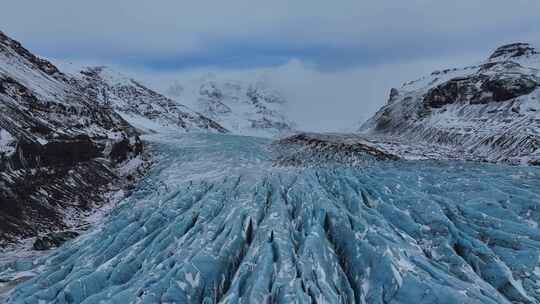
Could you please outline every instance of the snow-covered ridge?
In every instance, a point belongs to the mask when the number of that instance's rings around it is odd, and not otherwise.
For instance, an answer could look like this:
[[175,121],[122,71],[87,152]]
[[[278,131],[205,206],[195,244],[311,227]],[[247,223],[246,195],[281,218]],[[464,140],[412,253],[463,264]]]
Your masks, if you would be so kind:
[[419,146],[436,145],[447,154],[454,154],[456,158],[461,158],[501,162],[540,164],[540,53],[528,44],[519,43],[500,47],[486,60],[477,65],[434,72],[430,75],[404,84],[401,88],[391,90],[388,103],[359,129],[368,137],[395,143],[415,143]]
[[123,181],[115,168],[141,155],[143,147],[136,130],[119,115],[88,94],[81,83],[62,72],[53,64],[32,54],[19,43],[0,32],[0,247],[15,241],[20,238],[31,237],[70,227],[69,219],[75,220],[106,201],[104,193],[121,185]]
[[296,125],[285,115],[287,100],[276,90],[263,81],[256,81],[250,82],[222,79],[214,77],[206,77],[191,83],[175,83],[166,90],[166,94],[180,102],[188,105],[217,122],[235,134],[269,137],[286,134],[292,131]]
[[185,106],[176,102],[128,77],[107,67],[88,67],[74,75],[89,93],[104,106],[112,108],[133,125],[147,131],[157,131],[162,128],[179,131],[196,131],[227,132],[227,130],[217,123],[201,114],[196,112]]

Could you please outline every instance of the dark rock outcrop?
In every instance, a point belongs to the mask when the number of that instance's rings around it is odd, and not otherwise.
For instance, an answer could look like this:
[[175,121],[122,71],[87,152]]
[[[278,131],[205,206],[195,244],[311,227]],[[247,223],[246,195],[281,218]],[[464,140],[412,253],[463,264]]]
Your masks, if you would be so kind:
[[493,101],[498,102],[505,101],[532,93],[537,88],[540,86],[540,82],[535,76],[512,73],[499,73],[491,76],[481,73],[466,77],[456,77],[429,90],[424,97],[424,104],[428,107],[435,108],[439,108],[445,105],[456,103],[485,104]]
[[371,142],[363,138],[349,135],[345,136],[334,134],[301,133],[276,141],[273,145],[275,153],[274,164],[282,166],[325,166],[332,164],[362,165],[370,161],[379,161],[396,160],[400,159],[398,156],[379,148]]
[[519,75],[509,74],[507,75],[498,75],[489,79],[481,84],[481,88],[486,92],[491,93],[493,101],[505,101],[532,93],[537,88],[540,86],[538,78],[527,75]]
[[386,102],[389,104],[390,104],[397,100],[399,96],[399,91],[395,88],[391,88],[388,101]]
[[47,250],[58,247],[67,241],[76,238],[80,233],[73,231],[63,231],[61,232],[57,232],[49,233],[45,236],[39,237],[34,241],[33,248],[35,250]]
[[496,49],[493,54],[488,58],[491,60],[495,60],[515,58],[534,56],[535,55],[540,54],[537,50],[527,43],[514,43],[512,44],[505,45]]

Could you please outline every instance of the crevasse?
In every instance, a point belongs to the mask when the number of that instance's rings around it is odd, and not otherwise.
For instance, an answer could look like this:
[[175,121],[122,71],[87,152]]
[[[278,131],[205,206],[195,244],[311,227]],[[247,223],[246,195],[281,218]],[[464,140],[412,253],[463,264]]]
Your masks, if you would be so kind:
[[148,138],[157,158],[157,164],[132,195],[120,204],[101,225],[82,237],[63,246],[39,262],[40,274],[17,287],[9,297],[8,303],[413,303],[537,303],[540,299],[540,169],[460,162],[398,161],[374,162],[362,167],[335,166],[307,168],[274,167],[268,140],[210,133]]

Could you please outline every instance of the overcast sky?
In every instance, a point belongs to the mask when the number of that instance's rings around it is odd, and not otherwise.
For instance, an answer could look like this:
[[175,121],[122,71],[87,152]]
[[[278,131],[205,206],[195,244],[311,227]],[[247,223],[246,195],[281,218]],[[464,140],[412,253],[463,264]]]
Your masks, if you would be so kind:
[[353,126],[357,121],[365,119],[384,103],[389,88],[437,69],[476,62],[487,57],[494,48],[505,43],[524,41],[540,45],[540,0],[476,0],[432,1],[428,0],[328,1],[324,0],[298,1],[285,0],[257,1],[252,0],[232,1],[133,0],[53,1],[18,0],[4,2],[0,11],[1,30],[19,40],[34,52],[45,57],[76,62],[86,62],[113,65],[156,84],[155,78],[165,81],[211,71],[240,78],[257,72],[263,74],[285,92],[291,103],[291,115],[306,129],[337,130]]

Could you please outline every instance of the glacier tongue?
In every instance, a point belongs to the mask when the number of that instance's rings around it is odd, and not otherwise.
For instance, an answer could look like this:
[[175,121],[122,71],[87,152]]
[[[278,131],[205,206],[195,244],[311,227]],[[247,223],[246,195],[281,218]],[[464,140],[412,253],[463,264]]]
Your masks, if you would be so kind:
[[268,141],[264,139],[216,134],[188,134],[148,138],[158,158],[157,165],[135,192],[114,210],[104,224],[78,239],[68,243],[37,263],[40,274],[17,287],[9,296],[9,303],[382,303],[537,303],[540,299],[540,209],[540,169],[527,167],[511,167],[461,162],[420,162],[380,161],[361,168],[335,166],[311,168],[274,167]]

